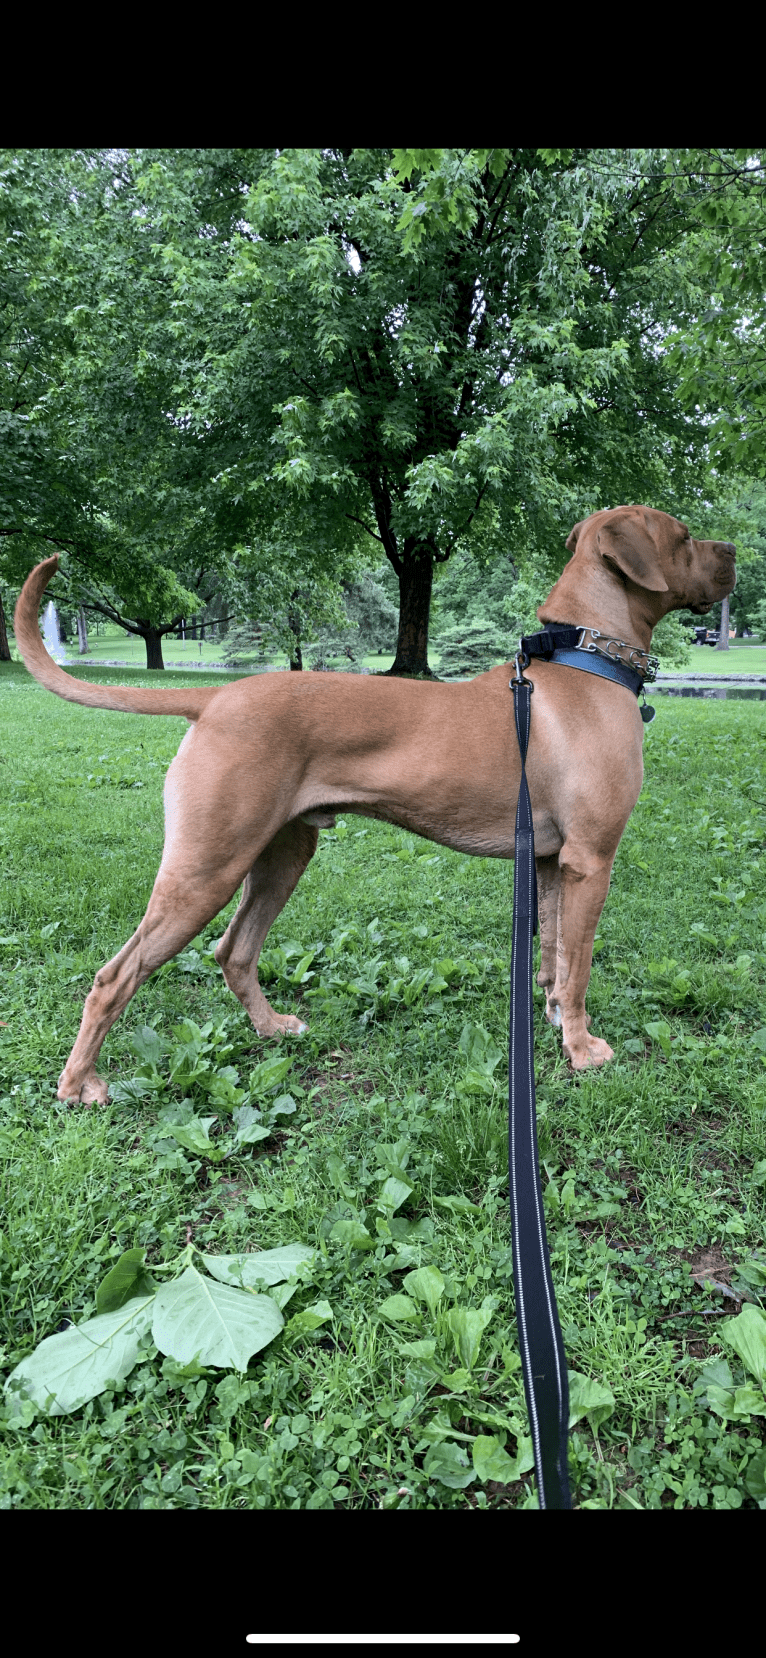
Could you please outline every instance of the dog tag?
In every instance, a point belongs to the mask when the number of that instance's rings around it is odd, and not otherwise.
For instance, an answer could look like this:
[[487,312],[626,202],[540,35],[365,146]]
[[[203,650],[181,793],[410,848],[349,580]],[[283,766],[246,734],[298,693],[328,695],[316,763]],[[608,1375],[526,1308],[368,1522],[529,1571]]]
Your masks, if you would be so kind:
[[644,703],[640,708],[640,714],[644,723],[650,723],[654,718],[657,710],[651,705]]

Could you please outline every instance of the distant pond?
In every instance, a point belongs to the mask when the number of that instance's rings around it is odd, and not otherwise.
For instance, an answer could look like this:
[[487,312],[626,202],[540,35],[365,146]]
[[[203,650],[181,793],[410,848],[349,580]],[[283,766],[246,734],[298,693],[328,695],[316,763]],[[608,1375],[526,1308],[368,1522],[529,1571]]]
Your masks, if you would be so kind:
[[656,696],[666,696],[697,698],[766,700],[766,687],[740,687],[662,686],[647,686],[647,695],[652,699]]

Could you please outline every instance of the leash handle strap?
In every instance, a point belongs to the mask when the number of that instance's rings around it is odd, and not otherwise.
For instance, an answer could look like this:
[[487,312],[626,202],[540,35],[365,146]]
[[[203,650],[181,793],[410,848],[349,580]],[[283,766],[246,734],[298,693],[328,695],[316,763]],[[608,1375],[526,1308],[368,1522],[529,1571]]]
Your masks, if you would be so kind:
[[532,1437],[540,1508],[571,1508],[567,1452],[569,1405],[567,1367],[551,1272],[539,1172],[534,1081],[533,972],[533,937],[537,927],[537,892],[532,813],[525,768],[530,726],[531,688],[528,682],[512,683],[516,729],[521,757],[521,776],[516,816],[509,1052],[509,1183],[516,1310],[525,1392]]

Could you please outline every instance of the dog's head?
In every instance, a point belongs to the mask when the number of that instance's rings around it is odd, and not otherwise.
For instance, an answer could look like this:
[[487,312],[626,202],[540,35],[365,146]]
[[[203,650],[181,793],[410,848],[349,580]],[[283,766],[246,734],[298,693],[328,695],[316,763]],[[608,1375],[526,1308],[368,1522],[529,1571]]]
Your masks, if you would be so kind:
[[599,511],[574,526],[565,545],[573,555],[538,616],[543,620],[591,621],[587,615],[570,615],[573,604],[581,610],[591,596],[604,622],[628,614],[639,630],[651,629],[669,610],[688,608],[700,616],[734,589],[736,577],[734,544],[721,541],[695,540],[684,523],[663,512],[637,505]]

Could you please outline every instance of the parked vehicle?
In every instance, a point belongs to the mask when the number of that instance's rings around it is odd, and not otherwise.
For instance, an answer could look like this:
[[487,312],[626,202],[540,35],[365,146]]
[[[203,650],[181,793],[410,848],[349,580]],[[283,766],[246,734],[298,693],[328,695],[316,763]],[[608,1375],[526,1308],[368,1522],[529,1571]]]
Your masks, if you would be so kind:
[[720,636],[718,631],[712,630],[703,627],[699,627],[694,629],[695,635],[694,643],[698,645],[706,645],[715,646],[718,642]]

